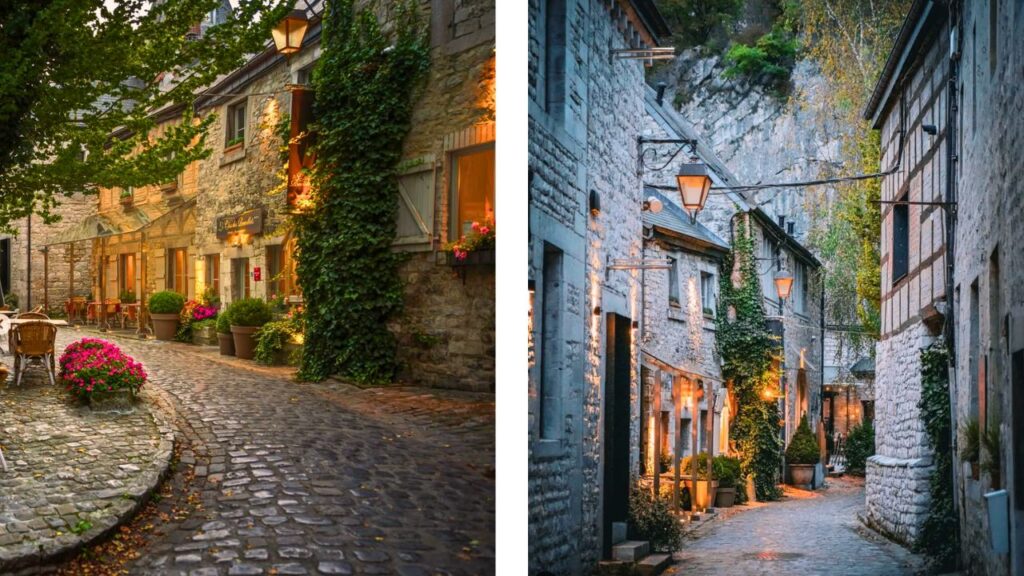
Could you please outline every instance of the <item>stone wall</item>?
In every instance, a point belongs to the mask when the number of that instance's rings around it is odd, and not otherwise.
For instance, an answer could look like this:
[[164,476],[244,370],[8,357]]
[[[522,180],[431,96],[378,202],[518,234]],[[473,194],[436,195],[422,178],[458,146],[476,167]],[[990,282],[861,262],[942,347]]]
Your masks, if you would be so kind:
[[[1024,226],[1024,191],[1019,184],[1024,173],[1020,160],[1020,147],[1024,138],[1024,95],[1020,90],[1020,63],[1024,55],[1024,41],[1018,32],[1024,21],[1024,11],[1019,3],[1004,1],[963,3],[962,27],[969,31],[962,40],[959,80],[963,100],[958,118],[957,213],[953,286],[955,295],[955,402],[957,423],[977,418],[982,429],[993,430],[1000,438],[1002,464],[997,475],[982,468],[978,479],[973,478],[967,465],[958,468],[958,491],[963,566],[972,574],[1024,574],[1024,478],[1020,478],[1024,453],[1024,403],[1021,398],[1020,374],[1013,374],[1012,355],[1024,351]],[[993,552],[985,494],[1000,488],[1008,489],[1012,547],[1009,555]],[[976,293],[977,305],[972,313],[972,292]],[[981,459],[983,463],[990,457],[983,447]]]
[[[638,259],[641,254],[641,187],[636,172],[635,145],[643,115],[643,68],[641,62],[610,60],[608,49],[627,47],[624,37],[633,34],[633,25],[620,10],[610,11],[618,3],[595,0],[570,0],[566,2],[565,82],[556,88],[546,82],[544,63],[546,56],[544,2],[529,2],[530,229],[529,274],[535,285],[530,378],[530,478],[529,482],[530,572],[589,573],[600,558],[604,521],[602,503],[605,456],[601,440],[605,394],[605,352],[608,317],[613,313],[635,321],[639,315],[638,271],[606,271],[610,259]],[[635,329],[631,330],[630,377],[630,472],[639,472],[639,369]],[[541,393],[551,392],[548,387],[557,387],[559,427],[551,438],[541,428]],[[561,282],[555,287],[543,277],[545,251],[561,253]],[[553,320],[538,313],[537,307],[553,298],[560,299],[558,332],[545,334],[545,323]],[[591,216],[587,199],[592,190],[600,199],[601,211]],[[551,106],[545,94],[552,89],[562,90],[563,102]]]
[[69,299],[70,266],[74,263],[74,294],[86,297],[92,289],[91,258],[92,247],[90,242],[76,242],[73,251],[68,244],[50,245],[47,258],[41,251],[48,243],[57,241],[61,234],[79,225],[83,219],[94,211],[97,200],[95,196],[77,194],[63,199],[55,212],[60,215],[60,220],[52,224],[46,224],[38,217],[33,217],[31,235],[31,299],[27,298],[29,235],[27,218],[13,223],[17,234],[10,236],[11,264],[11,286],[3,286],[4,293],[15,293],[19,298],[19,308],[26,309],[47,304],[50,310],[63,309],[63,303]]
[[[924,318],[933,314],[945,298],[943,271],[944,264],[943,213],[939,208],[915,205],[908,206],[909,224],[908,274],[899,278],[893,277],[893,205],[883,206],[881,247],[882,327],[881,341],[876,345],[875,407],[876,455],[869,459],[866,482],[869,521],[904,543],[914,543],[926,514],[928,486],[927,473],[931,464],[931,454],[918,407],[921,392],[920,349],[932,343],[939,332],[937,325],[925,325]],[[900,158],[899,170],[882,181],[882,200],[894,201],[907,194],[910,201],[941,200],[945,189],[943,176],[945,132],[933,138],[922,131],[921,124],[943,125],[946,68],[940,59],[949,52],[943,40],[949,33],[938,31],[935,41],[918,58],[903,88],[906,92],[906,115],[897,97],[881,115],[882,166],[891,166]],[[906,127],[905,135],[901,135],[900,126]]]

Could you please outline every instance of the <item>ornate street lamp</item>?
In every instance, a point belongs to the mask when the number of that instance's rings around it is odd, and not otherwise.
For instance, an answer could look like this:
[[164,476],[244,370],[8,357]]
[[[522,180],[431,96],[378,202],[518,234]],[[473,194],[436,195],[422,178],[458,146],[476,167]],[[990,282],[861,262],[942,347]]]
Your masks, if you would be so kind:
[[690,214],[692,220],[696,220],[696,215],[704,208],[712,182],[705,164],[698,162],[682,164],[677,175],[677,187],[682,200],[683,206]]
[[785,268],[781,268],[775,273],[773,278],[777,293],[781,301],[785,301],[790,295],[792,286],[794,279],[792,275]]
[[272,28],[271,32],[278,52],[284,55],[289,56],[301,49],[303,39],[307,30],[309,22],[305,10],[295,9],[286,16]]

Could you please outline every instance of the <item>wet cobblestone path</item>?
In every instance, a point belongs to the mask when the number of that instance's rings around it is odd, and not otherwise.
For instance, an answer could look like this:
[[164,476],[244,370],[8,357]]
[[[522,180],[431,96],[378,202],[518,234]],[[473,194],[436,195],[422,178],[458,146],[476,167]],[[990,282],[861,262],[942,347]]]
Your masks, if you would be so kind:
[[[130,569],[133,574],[197,575],[240,574],[369,574],[434,575],[489,574],[494,573],[494,396],[400,388],[365,390],[339,383],[299,384],[287,379],[288,369],[262,368],[243,361],[221,361],[215,354],[185,345],[111,337],[124,350],[145,364],[159,402],[175,424],[184,447],[176,476],[187,476],[199,499],[195,512],[162,525]],[[59,346],[84,334],[63,330]]]
[[788,492],[791,496],[782,501],[761,506],[716,520],[695,533],[696,540],[684,539],[683,550],[675,554],[676,564],[666,573],[679,576],[720,575],[740,576],[775,574],[830,574],[846,576],[897,576],[914,574],[921,566],[919,557],[863,527],[856,516],[864,505],[863,481],[855,479],[829,479],[829,488],[811,493],[800,491]]

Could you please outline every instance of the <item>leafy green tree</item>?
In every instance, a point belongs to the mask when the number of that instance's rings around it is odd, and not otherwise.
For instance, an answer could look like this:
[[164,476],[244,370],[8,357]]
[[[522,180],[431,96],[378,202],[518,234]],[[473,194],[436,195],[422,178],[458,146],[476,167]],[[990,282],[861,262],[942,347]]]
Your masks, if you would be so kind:
[[[199,23],[222,4],[220,0],[119,0],[113,3],[102,0],[16,0],[0,3],[0,47],[5,61],[0,70],[0,226],[34,212],[53,222],[53,210],[63,195],[94,191],[99,187],[140,186],[170,180],[192,161],[209,155],[203,138],[214,117],[194,118],[189,109],[198,92],[220,75],[242,65],[245,55],[262,49],[270,37],[268,29],[292,7],[290,1],[242,0],[225,22],[196,35]],[[149,114],[159,108],[184,105],[183,121],[157,135],[152,134],[155,123]]]
[[[879,135],[860,117],[910,4],[910,0],[804,0],[801,6],[805,54],[819,66],[826,83],[824,110],[844,129],[840,134],[844,162],[840,168],[823,164],[822,176],[831,177],[878,172],[882,170]],[[880,328],[880,256],[879,247],[881,223],[879,205],[873,202],[880,198],[881,180],[876,179],[842,184],[823,190],[810,190],[806,198],[814,225],[809,239],[825,264],[826,315],[831,322],[859,324],[865,332],[840,332],[841,344],[861,348],[877,338]]]
[[657,4],[660,11],[673,33],[678,49],[707,44],[717,34],[724,37],[741,12],[744,0],[660,0]]

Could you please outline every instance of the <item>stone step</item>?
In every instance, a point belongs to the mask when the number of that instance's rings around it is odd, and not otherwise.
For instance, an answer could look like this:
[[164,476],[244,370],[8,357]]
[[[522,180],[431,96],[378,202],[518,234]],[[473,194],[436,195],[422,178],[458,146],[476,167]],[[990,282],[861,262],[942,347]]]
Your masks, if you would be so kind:
[[626,541],[627,535],[627,522],[612,522],[612,544],[614,545]]
[[672,558],[670,554],[650,554],[635,565],[636,571],[642,576],[657,576],[667,568],[672,563]]
[[612,559],[627,562],[637,562],[646,556],[649,551],[649,543],[645,541],[625,541],[613,546],[612,551]]

